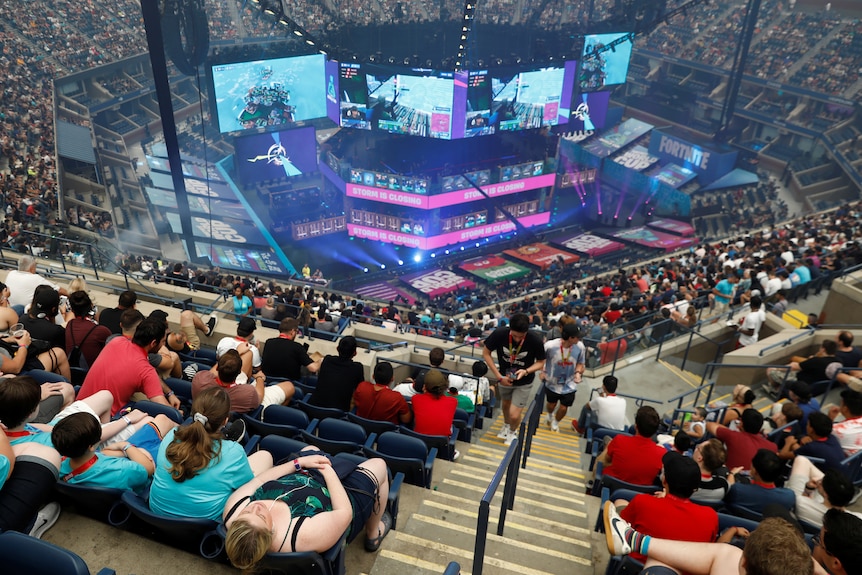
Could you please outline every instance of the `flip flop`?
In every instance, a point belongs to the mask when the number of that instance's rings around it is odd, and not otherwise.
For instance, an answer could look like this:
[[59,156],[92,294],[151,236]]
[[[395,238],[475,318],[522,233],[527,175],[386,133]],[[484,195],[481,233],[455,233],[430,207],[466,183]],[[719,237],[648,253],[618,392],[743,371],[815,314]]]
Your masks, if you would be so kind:
[[381,518],[381,522],[385,525],[382,533],[378,530],[379,536],[373,539],[368,538],[365,542],[365,551],[374,552],[378,550],[383,540],[392,528],[392,518],[389,512],[384,512]]

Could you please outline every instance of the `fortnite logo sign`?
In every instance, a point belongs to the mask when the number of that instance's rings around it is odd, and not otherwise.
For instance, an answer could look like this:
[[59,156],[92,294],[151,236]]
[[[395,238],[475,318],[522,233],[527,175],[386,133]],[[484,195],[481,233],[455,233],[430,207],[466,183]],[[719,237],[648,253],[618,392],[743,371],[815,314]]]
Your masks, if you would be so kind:
[[662,135],[660,140],[659,153],[666,153],[676,158],[684,161],[696,168],[706,171],[711,152],[706,152],[695,146],[689,145],[667,136]]

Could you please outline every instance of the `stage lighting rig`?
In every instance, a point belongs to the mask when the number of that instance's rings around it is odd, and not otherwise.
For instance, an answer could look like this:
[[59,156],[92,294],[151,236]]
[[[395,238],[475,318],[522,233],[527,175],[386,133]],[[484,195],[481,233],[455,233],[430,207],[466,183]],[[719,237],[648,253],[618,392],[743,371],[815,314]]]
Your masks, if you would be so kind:
[[455,63],[455,71],[461,71],[469,66],[467,59],[468,50],[475,14],[475,0],[466,0],[464,6],[459,46]]

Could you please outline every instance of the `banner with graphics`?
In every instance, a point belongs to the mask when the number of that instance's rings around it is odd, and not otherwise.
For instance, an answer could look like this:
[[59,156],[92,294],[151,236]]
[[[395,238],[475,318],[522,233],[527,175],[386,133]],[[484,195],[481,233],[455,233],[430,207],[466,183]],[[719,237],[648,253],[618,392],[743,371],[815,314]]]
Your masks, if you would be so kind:
[[209,244],[204,244],[200,242],[195,242],[197,257],[209,257],[213,266],[229,269],[241,270],[247,272],[255,272],[275,274],[287,274],[286,270],[271,249],[248,249],[244,247]]
[[647,223],[649,227],[679,235],[686,236],[693,236],[695,232],[694,228],[689,223],[681,221],[663,218],[655,218]]
[[647,247],[664,249],[666,251],[673,251],[693,244],[697,242],[696,238],[688,237],[682,237],[652,230],[645,226],[617,231],[612,234],[616,239],[633,242]]
[[449,270],[433,270],[400,277],[400,279],[415,289],[433,298],[442,295],[446,294],[461,288],[471,289],[477,287],[474,282]]
[[481,278],[488,282],[506,281],[530,274],[530,269],[495,255],[488,255],[490,256],[476,258],[468,260],[462,263],[459,268],[465,271]]
[[561,258],[565,264],[572,264],[579,261],[579,256],[554,248],[546,244],[536,243],[515,249],[505,250],[503,253],[543,269],[550,267],[550,265]]
[[659,130],[654,130],[650,136],[649,153],[659,156],[662,160],[673,162],[697,173],[702,183],[711,183],[731,171],[735,166],[738,152],[727,145],[722,145],[711,142],[700,144],[686,140]]
[[236,223],[230,223],[215,219],[193,216],[192,221],[193,232],[196,237],[210,238],[214,241],[242,244],[264,245],[268,245],[268,243],[262,234],[255,226]]
[[568,234],[564,234],[551,239],[552,243],[573,251],[586,254],[591,257],[597,257],[620,250],[624,248],[624,244],[609,239],[587,233],[574,236]]
[[393,301],[397,303],[401,302],[405,302],[409,305],[416,303],[416,299],[407,292],[386,282],[376,282],[374,283],[366,284],[354,289],[354,292],[364,297],[386,302]]
[[[237,202],[238,200],[233,190],[226,183],[213,181],[204,181],[191,178],[184,178],[185,187],[188,194],[211,197],[229,201]],[[157,172],[150,172],[149,176],[155,187],[173,191],[174,190],[173,181],[170,175]]]
[[640,172],[649,168],[659,161],[659,158],[650,154],[648,150],[642,146],[636,145],[613,157],[613,161],[626,167]]

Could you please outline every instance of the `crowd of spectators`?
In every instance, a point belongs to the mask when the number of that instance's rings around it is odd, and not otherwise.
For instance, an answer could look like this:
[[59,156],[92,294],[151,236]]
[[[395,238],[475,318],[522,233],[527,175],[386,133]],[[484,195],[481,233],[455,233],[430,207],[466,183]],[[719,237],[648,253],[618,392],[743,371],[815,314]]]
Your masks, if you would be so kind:
[[806,88],[835,95],[841,95],[859,80],[862,67],[862,22],[857,20],[845,27],[822,48],[821,55],[812,58],[803,64],[790,79],[790,83]]
[[[789,70],[807,50],[829,34],[841,22],[840,18],[823,13],[812,14],[801,12],[795,12],[785,18],[764,29],[750,53],[747,63],[747,70],[759,78],[774,79],[785,81],[789,80]],[[824,67],[824,72],[832,73],[828,67]]]

